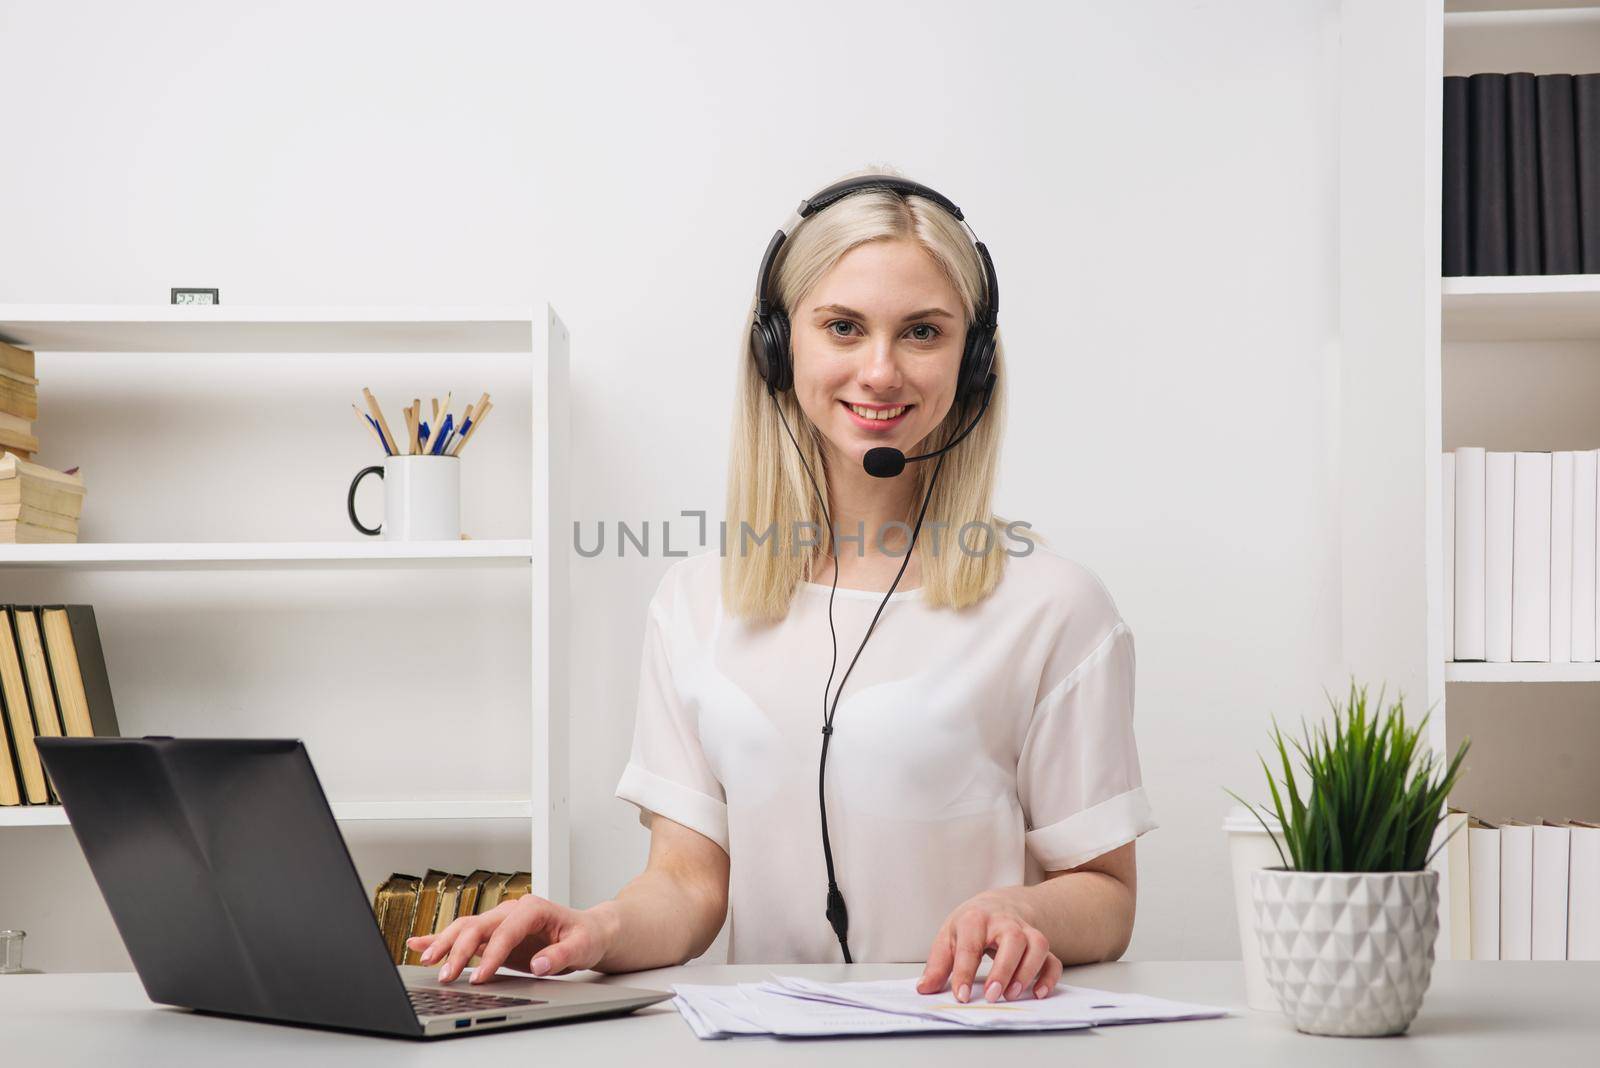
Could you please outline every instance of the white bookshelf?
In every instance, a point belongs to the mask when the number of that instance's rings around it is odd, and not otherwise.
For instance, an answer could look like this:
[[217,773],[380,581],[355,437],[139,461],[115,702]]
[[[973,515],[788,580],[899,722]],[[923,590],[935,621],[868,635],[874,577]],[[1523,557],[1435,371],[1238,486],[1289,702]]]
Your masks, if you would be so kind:
[[[1560,403],[1575,407],[1591,394],[1590,367],[1600,366],[1600,276],[1441,277],[1442,78],[1481,71],[1586,72],[1600,53],[1600,4],[1592,0],[1433,0],[1417,5],[1351,0],[1344,5],[1341,179],[1343,401],[1344,623],[1348,663],[1406,689],[1407,708],[1431,709],[1428,744],[1446,759],[1465,733],[1475,741],[1454,800],[1473,808],[1479,795],[1501,799],[1483,816],[1566,817],[1578,812],[1535,811],[1538,797],[1582,795],[1583,760],[1545,760],[1534,752],[1587,747],[1583,715],[1567,712],[1600,676],[1600,664],[1447,662],[1441,453],[1467,443],[1498,450],[1600,447],[1600,420],[1561,418],[1507,386],[1535,375],[1571,376],[1549,384],[1543,396],[1566,392]],[[1434,864],[1441,874],[1440,958],[1451,956],[1448,851],[1440,850]]]
[[[526,786],[511,797],[472,797],[471,768],[460,768],[421,788],[396,788],[394,796],[329,799],[340,821],[516,820],[527,823],[534,893],[561,901],[569,897],[568,765],[568,590],[566,540],[569,535],[568,398],[569,332],[548,304],[514,307],[462,308],[32,305],[0,305],[0,340],[65,360],[81,355],[128,353],[270,360],[287,354],[400,355],[504,354],[525,360],[530,401],[529,426],[502,423],[497,434],[525,432],[531,472],[529,538],[439,542],[390,542],[351,535],[350,541],[274,541],[117,542],[0,546],[0,575],[25,571],[215,572],[509,569],[527,574],[530,686],[525,705],[531,742]],[[67,827],[64,810],[53,805],[0,809],[0,833],[9,827]],[[372,728],[351,722],[351,749],[360,750],[359,732]],[[149,360],[151,379],[161,378],[161,360]],[[383,366],[375,363],[374,386],[382,385]]]

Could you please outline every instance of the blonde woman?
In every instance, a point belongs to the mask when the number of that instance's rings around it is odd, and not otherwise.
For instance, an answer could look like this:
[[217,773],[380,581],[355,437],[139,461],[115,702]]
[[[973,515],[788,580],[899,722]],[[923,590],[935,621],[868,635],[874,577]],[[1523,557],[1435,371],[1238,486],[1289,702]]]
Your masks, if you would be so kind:
[[651,831],[648,865],[612,899],[582,911],[529,895],[410,942],[449,982],[479,953],[478,983],[504,962],[542,976],[588,968],[614,973],[683,963],[703,954],[728,921],[730,962],[926,961],[918,989],[997,1001],[1049,996],[1067,964],[1117,959],[1129,944],[1135,913],[1135,838],[1156,827],[1143,789],[1132,726],[1135,661],[1133,636],[1098,577],[992,513],[991,497],[1004,420],[1004,359],[995,329],[998,294],[994,267],[950,200],[897,174],[854,175],[803,202],[800,222],[769,245],[739,366],[727,517],[719,547],[670,566],[649,605],[633,750],[617,790]]

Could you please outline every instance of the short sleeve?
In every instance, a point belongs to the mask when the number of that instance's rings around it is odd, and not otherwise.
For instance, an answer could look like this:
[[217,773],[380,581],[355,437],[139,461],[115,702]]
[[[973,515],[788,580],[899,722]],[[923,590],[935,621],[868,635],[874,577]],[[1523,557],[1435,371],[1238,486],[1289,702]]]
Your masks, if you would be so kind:
[[1087,656],[1036,703],[1019,756],[1018,791],[1027,824],[1026,845],[1045,871],[1060,871],[1078,866],[1131,841],[1156,827],[1143,786],[1133,731],[1135,660],[1133,635],[1120,618]]
[[728,851],[727,808],[721,783],[709,767],[699,740],[697,717],[686,704],[674,676],[674,655],[683,653],[693,637],[681,615],[682,601],[671,596],[671,571],[650,603],[644,638],[632,750],[614,795],[639,807],[639,821],[648,828],[655,813],[702,833]]

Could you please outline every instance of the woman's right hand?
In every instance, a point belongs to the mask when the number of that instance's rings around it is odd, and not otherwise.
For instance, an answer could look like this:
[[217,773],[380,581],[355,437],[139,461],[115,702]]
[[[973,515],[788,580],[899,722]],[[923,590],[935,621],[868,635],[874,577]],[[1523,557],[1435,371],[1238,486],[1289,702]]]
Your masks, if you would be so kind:
[[543,976],[589,968],[601,961],[610,947],[613,929],[604,916],[592,910],[576,910],[530,894],[496,906],[485,914],[458,918],[438,933],[407,938],[407,946],[420,952],[424,966],[443,961],[438,981],[453,982],[475,954],[481,958],[470,982],[477,984],[492,979],[502,963]]

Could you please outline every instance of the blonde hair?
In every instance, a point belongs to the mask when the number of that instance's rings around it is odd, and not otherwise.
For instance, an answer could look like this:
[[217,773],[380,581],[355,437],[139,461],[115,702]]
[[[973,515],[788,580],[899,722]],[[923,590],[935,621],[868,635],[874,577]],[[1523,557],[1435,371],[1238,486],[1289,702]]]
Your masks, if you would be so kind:
[[[722,565],[722,599],[729,614],[772,623],[785,617],[799,583],[812,580],[833,540],[815,494],[828,498],[828,482],[820,431],[805,415],[791,388],[770,399],[754,363],[747,318],[742,329],[727,496],[727,548]],[[1004,348],[997,333],[994,368],[998,379],[987,415],[959,445],[947,454],[915,547],[925,602],[960,609],[984,599],[1000,581],[1007,555],[1002,538],[1006,522],[991,512],[991,499],[1006,410]],[[881,189],[853,193],[800,222],[789,234],[773,267],[772,299],[785,312],[799,305],[815,284],[850,250],[874,240],[914,240],[929,254],[957,290],[969,329],[984,295],[985,275],[975,246],[955,216],[926,198]],[[962,429],[962,404],[955,403],[939,426],[915,446],[915,453],[942,447]],[[904,519],[909,535],[937,462],[917,464],[911,507]],[[956,542],[968,522],[987,526],[988,552],[963,551]],[[772,403],[782,407],[817,484],[816,491]],[[905,177],[891,168],[871,168],[840,177],[879,173]],[[938,554],[932,550],[933,522],[943,521]],[[978,412],[976,398],[967,404],[967,420]],[[764,553],[759,539],[769,530],[773,534]],[[1023,528],[1010,528],[1012,538],[1029,536]]]

